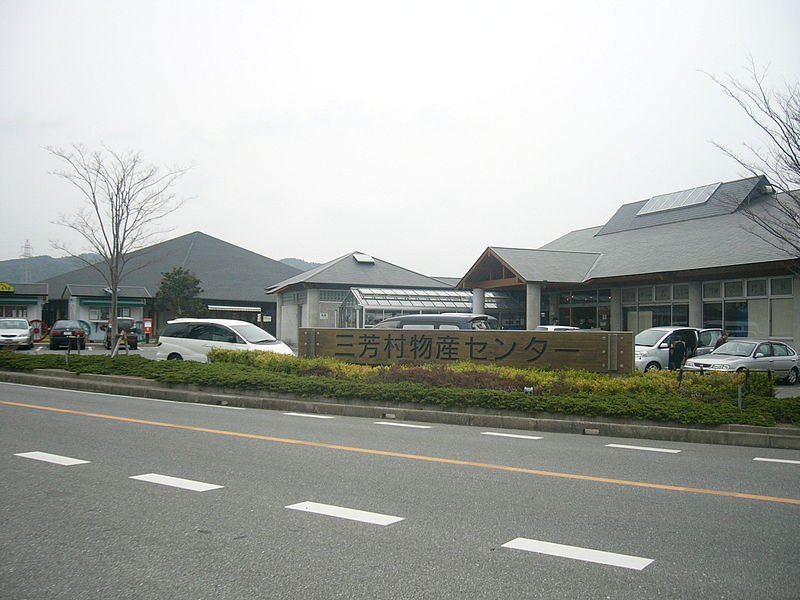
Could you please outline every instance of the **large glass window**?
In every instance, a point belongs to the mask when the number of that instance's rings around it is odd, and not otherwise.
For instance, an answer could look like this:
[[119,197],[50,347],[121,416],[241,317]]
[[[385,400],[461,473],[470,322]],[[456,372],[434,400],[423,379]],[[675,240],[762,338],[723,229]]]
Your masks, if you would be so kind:
[[794,300],[791,298],[776,298],[770,300],[772,316],[770,336],[781,337],[792,337],[793,333],[793,327],[794,311],[793,306]]

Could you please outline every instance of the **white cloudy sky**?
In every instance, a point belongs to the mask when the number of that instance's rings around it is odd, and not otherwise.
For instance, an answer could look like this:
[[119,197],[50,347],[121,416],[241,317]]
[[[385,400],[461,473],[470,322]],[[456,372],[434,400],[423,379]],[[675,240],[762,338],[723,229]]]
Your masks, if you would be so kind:
[[42,148],[72,144],[138,151],[151,163],[193,165],[176,190],[190,201],[170,221],[171,237],[198,230],[272,258],[297,257],[321,263],[356,249],[428,275],[462,276],[487,246],[538,247],[570,231],[604,223],[622,203],[741,176],[744,172],[709,143],[711,139],[735,146],[760,139],[755,129],[703,71],[744,77],[749,55],[768,69],[774,85],[797,80],[800,73],[800,3],[795,0],[549,1],[403,0],[214,1],[4,0],[0,2],[0,194],[2,205],[1,259],[18,258],[27,239],[36,254],[55,254],[50,240],[65,240],[76,250],[85,248],[70,231],[50,223],[60,214],[74,213],[81,205],[75,191],[50,173],[60,165]]

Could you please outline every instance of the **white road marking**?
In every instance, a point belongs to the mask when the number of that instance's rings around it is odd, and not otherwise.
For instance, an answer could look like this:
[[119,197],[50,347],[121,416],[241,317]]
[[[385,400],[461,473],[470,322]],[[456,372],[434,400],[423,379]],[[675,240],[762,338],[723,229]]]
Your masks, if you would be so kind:
[[133,479],[153,483],[195,491],[207,491],[215,489],[223,488],[224,486],[185,479],[152,473],[141,475],[129,477]]
[[642,570],[654,561],[650,559],[602,551],[579,547],[559,544],[524,538],[517,538],[501,546],[503,547],[589,562],[637,570]]
[[14,454],[17,456],[57,464],[64,466],[70,466],[90,463],[90,461],[61,456],[37,451],[32,452]]
[[374,424],[381,425],[386,425],[390,426],[411,428],[426,429],[432,428],[432,426],[418,425],[399,423],[381,421],[377,422],[374,422]]
[[284,507],[289,509],[314,513],[329,516],[384,526],[389,525],[404,520],[404,518],[395,516],[376,513],[336,506],[307,501]]
[[663,448],[647,447],[629,445],[615,444],[607,444],[606,447],[637,450],[649,451],[653,452],[670,453],[676,454],[681,452],[681,450]]
[[542,437],[516,434],[505,433],[493,432],[482,432],[481,435],[504,437],[523,439],[538,440],[544,439]]
[[322,415],[306,413],[285,412],[284,415],[291,416],[304,417],[322,419],[334,419],[334,416]]
[[790,464],[800,464],[800,461],[796,460],[784,459],[779,459],[765,458],[757,457],[753,459],[754,461],[769,462],[781,463]]

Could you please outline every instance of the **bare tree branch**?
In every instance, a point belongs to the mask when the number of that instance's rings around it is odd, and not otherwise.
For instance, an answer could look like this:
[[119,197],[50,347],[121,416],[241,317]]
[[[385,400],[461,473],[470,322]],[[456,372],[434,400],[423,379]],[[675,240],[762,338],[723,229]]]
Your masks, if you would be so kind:
[[82,145],[75,145],[66,150],[47,147],[46,151],[62,161],[63,170],[52,172],[79,190],[86,204],[72,215],[61,215],[54,223],[68,228],[78,233],[101,259],[97,264],[91,264],[60,242],[52,243],[55,248],[80,259],[99,273],[111,290],[111,309],[112,331],[117,332],[118,289],[123,280],[132,253],[149,245],[154,236],[165,231],[154,228],[157,223],[181,207],[183,203],[172,191],[177,181],[186,173],[187,169],[177,167],[165,169],[144,164],[139,152],[118,153],[104,146],[102,150],[89,153]]
[[748,77],[743,81],[730,75],[723,79],[706,73],[722,90],[724,94],[736,102],[748,117],[762,132],[766,143],[763,147],[750,143],[743,143],[744,153],[737,152],[720,143],[712,142],[719,149],[753,175],[765,175],[777,193],[773,202],[762,204],[758,209],[750,205],[745,205],[740,209],[753,225],[749,230],[763,240],[795,258],[800,257],[800,82],[786,83],[781,90],[772,89],[767,86],[767,68],[759,70],[751,56],[746,70]]

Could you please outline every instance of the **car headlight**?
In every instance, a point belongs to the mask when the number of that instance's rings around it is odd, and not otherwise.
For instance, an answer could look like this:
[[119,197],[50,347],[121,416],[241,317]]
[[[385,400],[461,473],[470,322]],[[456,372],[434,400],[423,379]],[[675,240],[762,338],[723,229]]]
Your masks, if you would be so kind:
[[721,363],[723,364],[719,364],[718,367],[721,370],[732,370],[733,368],[734,367],[730,364],[726,363]]

